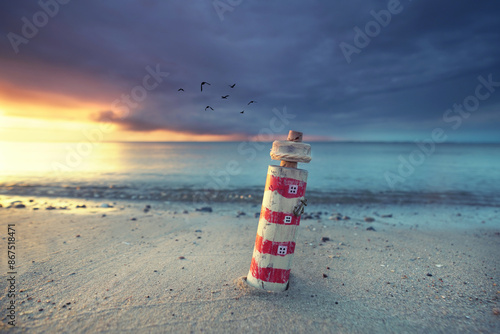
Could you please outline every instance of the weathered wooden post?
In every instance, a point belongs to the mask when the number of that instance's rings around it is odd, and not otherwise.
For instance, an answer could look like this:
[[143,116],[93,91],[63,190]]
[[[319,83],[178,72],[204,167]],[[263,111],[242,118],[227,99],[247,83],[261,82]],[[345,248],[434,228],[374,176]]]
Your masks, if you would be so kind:
[[292,261],[295,248],[296,230],[300,222],[300,218],[306,204],[305,194],[308,171],[297,168],[297,162],[309,163],[311,159],[311,148],[309,144],[302,143],[302,133],[290,130],[286,141],[274,141],[272,147],[270,155],[273,160],[281,160],[280,166],[270,165],[268,170],[261,211],[251,265],[246,281],[250,286],[260,289],[279,292],[287,289]]

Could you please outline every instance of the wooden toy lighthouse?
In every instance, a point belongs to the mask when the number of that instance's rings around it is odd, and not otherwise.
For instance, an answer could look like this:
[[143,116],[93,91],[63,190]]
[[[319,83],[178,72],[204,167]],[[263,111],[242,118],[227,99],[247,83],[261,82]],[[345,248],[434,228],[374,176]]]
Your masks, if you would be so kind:
[[273,160],[281,160],[280,166],[270,165],[268,170],[263,199],[251,265],[246,281],[251,286],[263,290],[279,292],[287,289],[292,261],[295,248],[296,232],[300,222],[300,217],[307,202],[304,196],[305,194],[308,171],[297,168],[297,162],[309,163],[311,159],[311,145],[302,142],[302,133],[290,130],[286,141],[274,141],[272,147],[270,155]]

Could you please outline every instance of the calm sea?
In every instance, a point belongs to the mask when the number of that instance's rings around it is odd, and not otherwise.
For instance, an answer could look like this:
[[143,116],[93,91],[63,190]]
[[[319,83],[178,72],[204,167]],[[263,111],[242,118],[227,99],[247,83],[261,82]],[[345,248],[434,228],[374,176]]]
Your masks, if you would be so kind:
[[[261,202],[268,164],[280,164],[270,159],[269,154],[271,143],[252,142],[196,143],[102,143],[97,146],[73,143],[18,143],[0,142],[0,194],[16,195],[116,199],[208,202]],[[312,142],[312,163],[299,164],[299,168],[307,169],[309,173],[307,195],[310,201],[317,203],[440,203],[466,205],[500,206],[500,144],[444,144],[428,145],[421,148],[414,143],[366,143]]]

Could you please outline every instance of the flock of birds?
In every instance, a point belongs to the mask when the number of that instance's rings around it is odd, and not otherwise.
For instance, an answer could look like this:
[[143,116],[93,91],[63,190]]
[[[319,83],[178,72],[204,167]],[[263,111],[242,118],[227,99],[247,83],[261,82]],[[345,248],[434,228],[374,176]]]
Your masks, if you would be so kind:
[[[211,85],[209,82],[203,81],[200,86],[200,91],[203,92],[203,86],[206,85]],[[205,112],[206,111],[209,109],[213,111],[214,109],[209,105],[208,104],[205,108]],[[223,95],[222,94],[221,99],[226,99],[231,95]],[[256,101],[252,100],[250,101],[249,101],[247,105],[249,105],[253,103],[257,103]],[[236,85],[236,83],[235,83],[231,85],[227,85],[231,88],[234,88]],[[179,87],[178,92],[184,92],[184,89]],[[243,110],[239,113],[243,114],[245,110]]]

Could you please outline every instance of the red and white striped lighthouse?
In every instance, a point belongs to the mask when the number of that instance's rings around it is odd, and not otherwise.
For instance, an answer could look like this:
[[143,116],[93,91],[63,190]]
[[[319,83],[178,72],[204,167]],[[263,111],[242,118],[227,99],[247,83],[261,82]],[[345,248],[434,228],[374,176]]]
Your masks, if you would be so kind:
[[279,292],[287,289],[290,271],[295,248],[296,232],[300,222],[300,215],[304,212],[304,207],[307,203],[305,197],[308,172],[297,168],[297,162],[311,162],[311,149],[309,144],[302,143],[302,133],[290,130],[287,141],[274,141],[270,156],[274,160],[281,160],[280,166],[270,165],[268,171],[259,221],[251,265],[246,281],[250,286],[260,289]]

